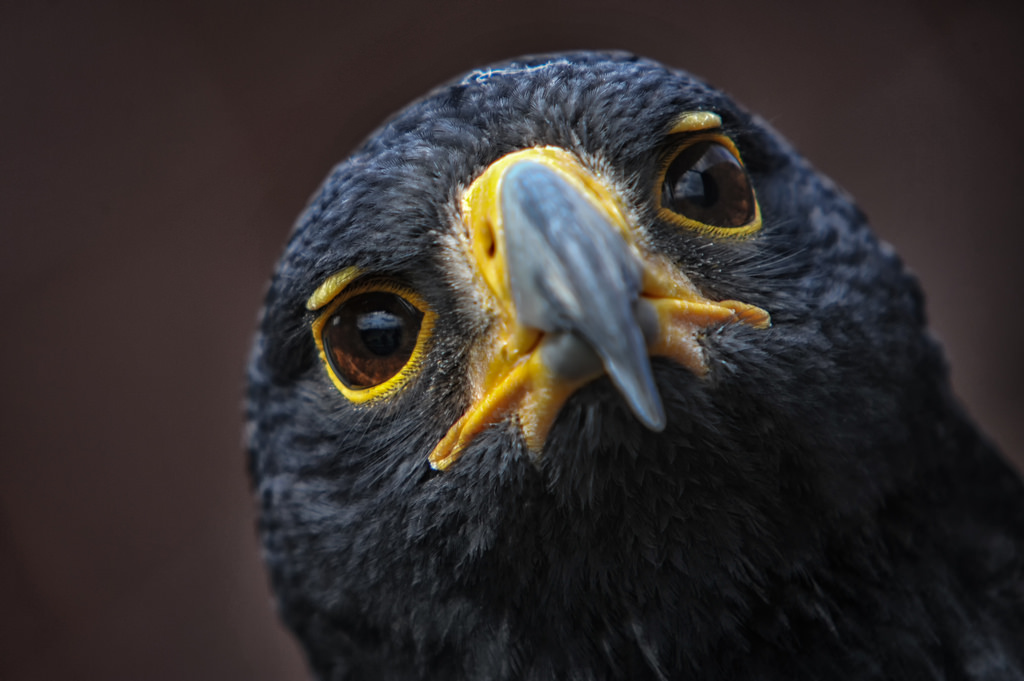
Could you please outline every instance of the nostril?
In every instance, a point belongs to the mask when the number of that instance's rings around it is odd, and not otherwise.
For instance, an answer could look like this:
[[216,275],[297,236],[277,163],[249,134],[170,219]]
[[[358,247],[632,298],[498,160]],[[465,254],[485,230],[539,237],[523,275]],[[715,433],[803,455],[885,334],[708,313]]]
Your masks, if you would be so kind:
[[482,231],[480,236],[482,249],[488,259],[493,259],[496,252],[496,244],[493,229],[490,224],[488,224]]

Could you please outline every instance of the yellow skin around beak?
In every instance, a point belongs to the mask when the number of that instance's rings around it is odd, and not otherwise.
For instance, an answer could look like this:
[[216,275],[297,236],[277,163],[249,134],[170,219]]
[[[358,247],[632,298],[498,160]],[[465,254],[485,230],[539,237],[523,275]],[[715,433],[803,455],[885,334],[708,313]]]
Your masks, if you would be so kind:
[[573,376],[560,375],[544,362],[542,348],[552,337],[538,329],[524,326],[517,316],[508,273],[505,227],[501,207],[502,183],[509,169],[523,161],[539,163],[554,171],[622,233],[622,247],[631,250],[643,268],[640,297],[654,312],[657,322],[656,335],[647,337],[648,355],[669,357],[701,377],[707,373],[707,362],[697,336],[704,328],[736,321],[764,329],[771,324],[767,311],[738,301],[712,301],[702,296],[688,278],[663,256],[646,251],[616,198],[595,175],[583,167],[577,157],[558,147],[541,147],[517,151],[496,161],[483,172],[465,192],[462,203],[466,254],[478,277],[484,299],[491,300],[495,322],[491,334],[476,353],[477,370],[470,375],[472,403],[429,455],[432,467],[442,471],[456,461],[465,447],[481,432],[515,414],[529,450],[539,454],[561,407],[577,389],[605,373],[601,368]]

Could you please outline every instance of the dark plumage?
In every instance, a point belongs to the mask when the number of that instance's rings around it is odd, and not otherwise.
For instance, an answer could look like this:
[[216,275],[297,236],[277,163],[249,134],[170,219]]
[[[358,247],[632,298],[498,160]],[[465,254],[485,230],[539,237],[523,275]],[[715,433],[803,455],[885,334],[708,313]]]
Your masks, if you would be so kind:
[[[878,241],[853,203],[760,120],[685,73],[628,55],[579,54],[526,58],[470,74],[420,99],[388,122],[331,174],[298,222],[272,281],[250,367],[249,417],[252,474],[261,509],[260,532],[283,619],[305,645],[314,672],[322,679],[1024,679],[1024,490],[1019,479],[972,425],[951,393],[941,349],[926,330],[922,294],[893,250]],[[705,375],[660,355],[650,361],[667,424],[659,433],[639,421],[615,384],[604,376],[585,383],[562,407],[539,452],[529,448],[514,414],[480,431],[447,470],[433,470],[427,458],[475,399],[473,371],[496,324],[459,246],[461,194],[492,162],[513,151],[543,145],[561,147],[609,186],[638,230],[643,251],[666,257],[709,301],[738,300],[770,313],[771,326],[729,322],[706,325],[698,335]],[[314,342],[307,300],[327,278],[354,266],[362,280],[385,277],[417,295],[436,315],[424,353],[402,386],[368,402],[351,402],[333,382]],[[713,112],[739,152],[756,194],[764,227],[742,239],[680,227],[656,211],[656,188],[673,120],[690,111]]]

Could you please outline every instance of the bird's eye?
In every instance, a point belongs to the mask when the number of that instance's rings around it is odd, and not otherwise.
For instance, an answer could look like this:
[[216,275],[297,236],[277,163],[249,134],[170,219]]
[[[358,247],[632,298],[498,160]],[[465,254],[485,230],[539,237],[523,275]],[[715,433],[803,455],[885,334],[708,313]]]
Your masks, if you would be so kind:
[[388,285],[384,286],[357,286],[355,291],[343,292],[314,324],[314,335],[336,386],[351,400],[358,402],[380,395],[396,386],[415,356],[423,341],[430,323],[423,323],[429,310],[419,297],[400,287]]
[[663,216],[674,222],[718,235],[751,233],[760,226],[757,203],[749,177],[733,147],[724,140],[716,138],[702,140],[684,147],[667,164],[660,186],[660,202]]
[[346,386],[355,389],[369,388],[380,384],[397,374],[410,358],[416,343],[423,313],[395,293],[377,291],[357,295],[343,302],[328,319],[323,331],[323,343],[326,356],[335,372]]

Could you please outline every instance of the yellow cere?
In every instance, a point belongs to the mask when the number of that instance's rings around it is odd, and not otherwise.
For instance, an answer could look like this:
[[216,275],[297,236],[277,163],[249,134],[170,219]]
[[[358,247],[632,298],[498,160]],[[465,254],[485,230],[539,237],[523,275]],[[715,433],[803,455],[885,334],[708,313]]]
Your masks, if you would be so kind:
[[[379,399],[389,395],[404,385],[421,368],[434,327],[436,314],[423,298],[409,288],[391,280],[371,280],[365,284],[350,285],[360,273],[356,267],[349,267],[327,278],[307,302],[308,309],[317,304],[324,309],[313,322],[311,328],[318,353],[335,387],[350,401],[357,404]],[[377,385],[360,389],[347,387],[333,369],[325,351],[322,334],[326,323],[341,304],[359,294],[378,291],[391,292],[403,298],[424,314],[413,351],[407,363],[392,377]],[[334,296],[322,302],[320,298]]]
[[555,171],[584,196],[589,196],[596,206],[605,211],[613,224],[618,225],[627,243],[633,244],[634,239],[619,203],[607,188],[590,172],[583,172],[578,158],[564,149],[552,146],[525,149],[511,153],[495,161],[473,182],[464,195],[462,204],[464,220],[469,226],[473,255],[492,293],[512,311],[513,307],[503,260],[495,254],[503,251],[505,242],[500,198],[502,185],[507,169],[516,163],[526,160],[542,164]]
[[[654,185],[654,195],[659,206],[658,215],[661,219],[687,229],[693,230],[715,238],[734,238],[748,236],[758,231],[762,225],[760,208],[753,188],[750,189],[754,196],[754,216],[750,223],[741,227],[722,227],[706,224],[679,214],[661,206],[661,190],[667,172],[672,163],[683,151],[697,143],[705,141],[712,141],[726,148],[742,166],[743,162],[738,150],[730,138],[718,132],[707,132],[687,137],[684,142],[667,154],[660,165]],[[716,118],[716,114],[708,114]]]

